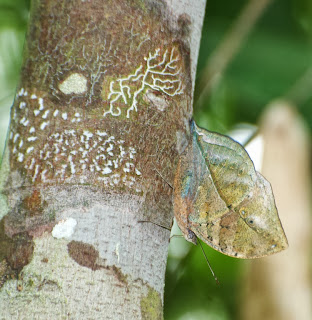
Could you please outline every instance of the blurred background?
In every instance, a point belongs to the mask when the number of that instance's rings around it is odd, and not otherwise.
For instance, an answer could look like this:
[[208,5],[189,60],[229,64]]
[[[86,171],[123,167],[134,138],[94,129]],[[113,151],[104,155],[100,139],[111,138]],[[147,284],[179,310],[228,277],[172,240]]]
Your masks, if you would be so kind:
[[[165,302],[165,320],[238,319],[301,319],[312,319],[311,302],[311,172],[312,88],[312,0],[258,0],[244,1],[208,0],[207,5],[199,58],[195,97],[194,117],[198,125],[209,130],[231,135],[246,145],[257,167],[272,184],[278,209],[290,246],[288,250],[275,256],[251,261],[243,261],[225,256],[203,245],[210,262],[220,282],[217,286],[199,247],[186,242],[182,237],[171,239],[166,279]],[[9,113],[18,80],[21,57],[29,10],[30,0],[0,0],[0,150],[3,150],[9,119]]]

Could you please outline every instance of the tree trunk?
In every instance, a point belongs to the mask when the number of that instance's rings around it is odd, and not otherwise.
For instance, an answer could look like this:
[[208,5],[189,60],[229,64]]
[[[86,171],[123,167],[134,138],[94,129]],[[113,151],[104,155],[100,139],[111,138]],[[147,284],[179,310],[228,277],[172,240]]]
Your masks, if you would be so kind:
[[[172,220],[172,183],[177,161],[188,140],[197,57],[205,4],[205,0],[105,0],[33,0],[20,83],[11,112],[11,122],[1,170],[0,227],[0,319],[162,319],[164,278],[170,231],[157,225],[170,227]],[[147,220],[155,223],[143,223],[139,220]]]

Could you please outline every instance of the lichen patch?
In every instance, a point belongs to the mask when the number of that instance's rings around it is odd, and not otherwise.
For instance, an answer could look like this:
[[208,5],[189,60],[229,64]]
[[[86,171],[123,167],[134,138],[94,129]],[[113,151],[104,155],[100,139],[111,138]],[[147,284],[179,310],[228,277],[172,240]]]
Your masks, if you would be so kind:
[[62,220],[57,224],[54,227],[52,231],[52,235],[53,237],[58,239],[65,238],[69,238],[73,235],[76,224],[77,226],[77,222],[76,220],[72,218],[67,218],[69,219]]
[[[11,160],[16,162],[26,170],[32,183],[51,183],[55,182],[82,183],[88,183],[93,182],[107,186],[118,186],[125,187],[140,191],[140,187],[136,182],[137,178],[141,175],[141,171],[136,166],[136,158],[137,150],[123,139],[118,139],[107,131],[88,127],[80,128],[79,122],[82,121],[82,113],[77,111],[72,112],[53,110],[48,99],[40,97],[38,93],[32,93],[30,97],[25,96],[25,90],[21,89],[18,94],[16,100],[18,106],[23,105],[12,124],[17,123],[23,126],[12,125],[9,137],[9,141],[12,152]],[[65,126],[69,123],[73,124],[66,129],[60,131],[55,128]]]
[[154,289],[150,287],[148,288],[148,293],[147,295],[142,297],[140,304],[141,310],[141,315],[143,320],[147,320],[152,319],[156,320],[159,319],[159,320],[163,319],[162,308],[162,301],[159,293]]
[[74,94],[82,94],[86,92],[87,90],[87,81],[86,77],[81,74],[77,73],[72,73],[71,75],[67,77],[64,81],[59,84],[59,90],[63,92],[63,93],[67,95]]

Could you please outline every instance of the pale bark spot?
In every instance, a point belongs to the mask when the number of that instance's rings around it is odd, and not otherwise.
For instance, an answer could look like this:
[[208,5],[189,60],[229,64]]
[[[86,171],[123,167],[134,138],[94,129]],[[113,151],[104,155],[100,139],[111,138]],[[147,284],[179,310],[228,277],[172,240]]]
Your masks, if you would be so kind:
[[63,238],[68,238],[72,236],[74,232],[75,226],[77,225],[77,221],[76,220],[72,218],[69,218],[65,220],[61,220],[57,225],[55,225],[52,231],[52,235],[53,237],[58,239]]
[[82,74],[74,73],[68,77],[61,83],[59,84],[59,88],[63,93],[67,95],[72,94],[82,94],[86,92],[87,90],[87,80]]

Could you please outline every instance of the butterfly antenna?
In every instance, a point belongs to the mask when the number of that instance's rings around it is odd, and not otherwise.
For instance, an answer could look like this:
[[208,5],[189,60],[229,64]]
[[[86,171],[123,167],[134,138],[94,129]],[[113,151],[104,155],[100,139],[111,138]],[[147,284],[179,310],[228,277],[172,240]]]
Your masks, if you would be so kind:
[[152,221],[146,220],[138,220],[139,223],[151,223],[160,227],[167,230],[171,231],[171,228],[168,228],[168,227]]
[[156,168],[154,168],[154,169],[163,180],[169,185],[171,189],[174,189],[172,185],[166,180]]
[[202,246],[201,241],[200,243],[199,239],[197,239],[201,249],[205,258],[209,268],[215,280],[217,285],[220,285],[220,283],[212,268],[210,263]]

